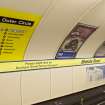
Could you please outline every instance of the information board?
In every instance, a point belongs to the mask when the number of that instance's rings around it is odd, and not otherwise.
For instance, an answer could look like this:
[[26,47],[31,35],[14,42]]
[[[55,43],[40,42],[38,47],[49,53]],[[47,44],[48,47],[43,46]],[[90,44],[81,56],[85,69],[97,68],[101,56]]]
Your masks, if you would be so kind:
[[28,13],[20,12],[15,11],[6,9],[0,9],[0,61],[5,61],[6,59],[6,61],[10,60],[14,61],[19,60],[23,60],[26,49],[31,38],[32,34],[35,30],[39,23],[41,19],[41,16],[39,15],[32,14]]

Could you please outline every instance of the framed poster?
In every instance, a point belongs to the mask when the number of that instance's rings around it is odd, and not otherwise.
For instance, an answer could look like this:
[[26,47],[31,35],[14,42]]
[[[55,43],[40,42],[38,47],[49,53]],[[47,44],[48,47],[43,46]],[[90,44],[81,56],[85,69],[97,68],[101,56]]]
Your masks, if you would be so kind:
[[97,50],[94,57],[97,58],[105,57],[105,40],[102,44]]
[[70,33],[66,38],[59,49],[56,55],[56,59],[66,59],[67,57],[67,59],[71,58],[75,58],[75,57],[77,53],[80,48],[90,35],[92,35],[93,32],[96,31],[97,27],[88,25],[86,24],[78,23],[73,29]]
[[88,77],[88,79],[90,82],[95,81],[97,81],[105,79],[105,65],[101,66],[99,66],[87,67],[86,69]]

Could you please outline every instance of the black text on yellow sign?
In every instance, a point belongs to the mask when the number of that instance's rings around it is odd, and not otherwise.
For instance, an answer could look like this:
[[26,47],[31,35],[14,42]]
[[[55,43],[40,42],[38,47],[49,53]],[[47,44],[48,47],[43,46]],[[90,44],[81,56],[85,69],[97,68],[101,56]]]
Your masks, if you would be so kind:
[[11,10],[5,9],[0,9],[0,61],[8,61],[6,60],[11,61],[22,60],[24,59],[24,55],[29,42],[31,38],[32,34],[35,30],[39,23],[41,19],[41,16],[32,14],[19,12]]
[[4,62],[0,63],[0,70],[1,74],[3,72],[16,72],[20,71],[35,70],[40,70],[49,69],[58,68],[67,67],[78,66],[87,65],[100,64],[104,64],[105,62],[105,58],[93,58],[91,59],[79,59],[63,60],[52,60],[36,61],[29,61],[13,62]]

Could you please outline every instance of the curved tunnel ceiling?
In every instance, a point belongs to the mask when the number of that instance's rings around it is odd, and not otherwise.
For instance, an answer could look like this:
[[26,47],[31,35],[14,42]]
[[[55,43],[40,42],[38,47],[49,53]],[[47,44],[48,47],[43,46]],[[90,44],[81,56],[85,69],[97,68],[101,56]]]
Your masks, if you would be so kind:
[[40,15],[44,15],[48,8],[51,7],[51,6],[53,3],[54,2],[57,0],[46,0],[46,2],[42,0],[0,0],[0,7],[3,8],[1,7],[5,8],[3,7],[7,8],[20,11],[25,12],[36,13]]
[[94,57],[94,55],[96,51],[99,47],[105,40],[105,34],[104,36],[105,30],[105,21],[104,23],[105,19],[105,14],[101,11],[105,11],[105,2],[104,0],[92,10],[85,16],[83,18],[80,22],[85,23],[91,25],[97,26],[99,28],[95,31],[97,32],[92,33],[94,34],[90,36],[81,48],[78,53],[76,57],[79,58],[85,57],[86,58]]
[[[103,0],[90,0],[86,1],[82,0],[78,0],[78,3],[77,0],[60,0],[56,1],[52,9],[49,10],[49,13],[44,16],[39,26],[34,34],[35,35],[33,35],[28,47],[24,58],[27,59],[38,59],[36,60],[45,59],[55,59],[56,54],[58,50],[65,38],[75,26],[78,22],[85,23],[79,20],[83,20],[84,15],[85,15],[99,3]],[[97,26],[97,24],[92,24],[93,26]],[[82,55],[84,52],[85,51],[82,51]],[[88,23],[86,21],[87,25]]]
[[[6,0],[1,0],[0,2],[0,6],[3,7],[9,8],[10,9],[14,9],[20,11],[33,13],[38,14],[42,16],[42,19],[39,25],[36,30],[33,34],[26,51],[24,57],[25,60],[31,60],[50,59],[55,59],[56,54],[62,43],[67,36],[80,22],[88,27],[92,26],[91,27],[91,29],[90,34],[93,34],[88,36],[84,42],[84,43],[78,51],[77,55],[76,53],[76,58],[84,58],[93,57],[97,49],[101,45],[105,38],[104,31],[105,28],[104,21],[105,16],[103,12],[102,14],[102,11],[105,11],[105,1],[103,0],[86,0],[88,1],[80,0],[46,0],[46,2],[41,0],[34,0],[36,1],[31,0],[29,1],[23,0],[19,2],[19,0],[11,0],[11,2]],[[97,26],[99,28],[96,30]],[[94,45],[93,43],[94,40]]]
[[[99,46],[103,43],[104,40],[105,42],[105,37],[104,32],[105,34],[104,30],[105,28],[104,23],[105,25],[104,21],[105,16],[102,11],[105,11],[105,1],[102,1],[101,3],[97,5],[85,15],[83,17],[80,21],[81,22],[77,24],[66,38],[58,51],[57,55],[56,56],[57,59],[63,59],[61,58],[65,59],[74,58],[89,58],[94,57],[94,55]],[[81,24],[82,23],[84,24]]]

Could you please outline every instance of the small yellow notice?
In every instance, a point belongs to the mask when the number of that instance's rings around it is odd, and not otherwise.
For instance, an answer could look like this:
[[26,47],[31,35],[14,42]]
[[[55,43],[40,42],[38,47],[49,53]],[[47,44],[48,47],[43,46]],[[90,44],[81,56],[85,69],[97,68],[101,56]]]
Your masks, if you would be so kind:
[[35,30],[41,19],[41,16],[27,13],[19,12],[11,10],[5,9],[0,9],[0,60],[2,61],[13,60],[11,61],[16,60],[23,60],[25,52],[26,49],[31,38],[32,34]]

